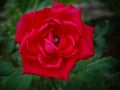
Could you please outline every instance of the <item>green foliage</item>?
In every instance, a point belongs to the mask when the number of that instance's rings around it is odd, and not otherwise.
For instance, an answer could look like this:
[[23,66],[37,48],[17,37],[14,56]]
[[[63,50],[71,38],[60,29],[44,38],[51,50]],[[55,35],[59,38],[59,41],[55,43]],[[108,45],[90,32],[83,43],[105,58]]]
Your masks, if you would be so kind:
[[[21,75],[21,59],[18,50],[19,45],[13,42],[16,26],[19,19],[23,13],[39,9],[41,9],[46,6],[49,6],[52,2],[56,1],[54,0],[27,0],[7,0],[7,2],[5,8],[6,21],[0,25],[0,75],[0,90],[115,90],[116,88],[120,88],[120,73],[116,73],[115,70],[116,65],[118,62],[116,59],[111,56],[106,56],[105,54],[108,50],[108,46],[106,42],[105,36],[108,34],[110,25],[109,21],[98,22],[95,28],[94,40],[95,48],[95,56],[86,60],[82,60],[79,62],[77,62],[76,66],[72,71],[69,78],[69,81],[67,82],[54,79],[46,79],[39,76],[25,75]],[[74,3],[75,1],[71,0],[57,0],[66,4],[70,3]],[[77,3],[78,2],[86,2],[91,0],[76,0]],[[89,20],[86,19],[85,22],[89,23]]]
[[5,51],[9,53],[11,53],[13,51],[14,47],[14,43],[13,38],[9,37],[10,38],[6,38],[5,41],[6,48]]
[[100,57],[96,55],[96,56],[88,60],[84,61],[82,61],[78,62],[75,69],[73,69],[73,71],[69,79],[69,81],[66,85],[65,83],[65,90],[71,90],[75,89],[76,90],[81,90],[79,89],[84,90],[107,90],[106,84],[107,86],[107,81],[105,80],[110,80],[107,78],[111,76],[110,73],[111,71],[112,73],[112,68],[116,65],[117,61],[113,58],[112,57],[108,57],[102,58],[100,60]]
[[75,1],[71,0],[59,0],[57,1],[61,2],[65,4],[72,3]]
[[104,38],[105,34],[108,32],[109,24],[107,21],[105,22],[100,22],[96,25],[94,39],[95,37],[95,48],[96,46],[95,50],[97,54],[98,53],[102,55],[107,51],[107,46],[106,42]]
[[3,86],[4,89],[2,90],[27,90],[28,89],[30,85],[32,80],[32,76],[30,75],[22,75],[20,74],[21,70],[19,67],[16,71],[15,69],[15,73],[14,71],[12,74],[5,78],[6,79],[4,83],[4,88]]
[[0,64],[0,76],[6,76],[12,73],[13,71],[14,73],[14,69],[15,69],[11,63],[9,62],[3,62],[1,63]]

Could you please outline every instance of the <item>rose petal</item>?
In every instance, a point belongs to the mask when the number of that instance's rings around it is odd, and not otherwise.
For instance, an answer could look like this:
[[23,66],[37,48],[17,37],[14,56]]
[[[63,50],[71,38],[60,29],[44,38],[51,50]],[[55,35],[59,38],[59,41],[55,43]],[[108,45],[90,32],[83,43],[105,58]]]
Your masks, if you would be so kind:
[[80,51],[79,55],[79,59],[86,59],[94,55],[94,49],[93,40],[93,36],[94,28],[88,26],[84,24],[83,25],[82,37],[81,40],[78,42],[80,42],[78,46]]
[[59,68],[62,62],[62,58],[59,56],[55,55],[48,59],[48,58],[43,57],[41,53],[38,54],[38,59],[41,64],[42,64],[44,68]]
[[24,57],[23,55],[22,57],[22,68],[23,66],[22,74],[32,74],[36,75],[43,76],[45,77],[44,72],[44,68],[42,66],[42,64],[41,66],[38,60],[34,60],[33,62],[33,59]]
[[55,2],[52,4],[52,8],[60,8],[64,7],[64,4],[59,2]]
[[62,35],[60,39],[60,41],[58,45],[58,47],[61,51],[62,50],[66,47],[67,47],[67,39],[65,35]]
[[46,39],[45,40],[44,51],[45,49],[46,53],[51,54],[55,54],[59,52],[59,50],[53,43]]
[[62,80],[66,80],[66,83],[68,81],[68,77],[70,72],[72,68],[74,68],[76,60],[76,57],[74,57],[68,60],[64,60],[64,62],[61,67],[57,68],[46,68],[42,66],[39,62],[40,61],[34,60],[34,61],[30,59],[23,57],[22,56],[23,69],[22,74],[32,74],[42,76],[46,78],[52,78],[52,77]]
[[66,36],[68,37],[67,41],[67,45],[62,51],[63,58],[64,57],[69,57],[76,54],[77,50],[76,49],[76,45],[74,40],[72,36],[70,35]]
[[34,12],[32,12],[30,13],[24,14],[19,21],[17,27],[16,36],[14,40],[15,42],[20,43],[21,43],[21,42],[24,37],[26,33],[31,31],[32,24],[32,20],[33,18]]
[[43,22],[46,22],[44,21],[48,19],[52,16],[51,9],[49,8],[43,8],[45,9],[36,11],[35,15],[34,16],[33,23],[34,21],[33,26],[33,28],[37,29],[41,28],[39,27],[46,23]]
[[[47,68],[45,72],[47,78],[51,78],[52,77],[57,78],[62,80],[66,80],[66,83],[68,81],[68,77],[72,68],[74,68],[77,57],[75,56],[73,57],[72,57],[68,59],[64,60],[66,59],[64,59],[61,65],[58,69],[54,68],[50,69],[51,68]],[[49,73],[49,74],[46,73],[50,72]]]
[[52,32],[49,32],[47,39],[51,42],[53,42],[53,36]]
[[51,58],[51,55],[48,55],[45,51],[42,46],[38,44],[38,48],[40,53],[41,53],[43,57],[50,58]]
[[65,34],[69,34],[72,35],[73,39],[74,37],[75,42],[77,42],[81,35],[81,33],[80,29],[77,24],[74,23],[70,21],[63,21],[64,28],[64,32]]
[[66,6],[63,8],[56,8],[58,9],[54,8],[56,9],[52,8],[52,10],[53,16],[58,19],[62,21],[66,20],[67,21],[72,21],[77,24],[80,25],[81,20],[80,11],[81,13],[81,8],[74,8],[70,6],[72,5],[68,6],[70,5]]
[[62,31],[63,27],[62,28],[62,24],[58,19],[52,18],[50,17],[49,19],[45,20],[44,24],[45,23],[48,23],[48,28],[46,29],[51,29],[49,30],[55,34],[59,34],[60,35]]
[[26,56],[31,55],[33,55],[37,53],[37,48],[35,48],[36,44],[37,43],[30,43],[28,40],[28,34],[26,34],[21,43],[19,50],[20,54],[25,56],[28,55]]
[[86,42],[86,43],[90,49],[90,50],[94,52],[94,47],[93,42],[94,38],[93,40],[94,30],[94,28],[89,26],[85,24],[83,24],[83,28],[85,29],[83,33],[84,34],[83,37]]

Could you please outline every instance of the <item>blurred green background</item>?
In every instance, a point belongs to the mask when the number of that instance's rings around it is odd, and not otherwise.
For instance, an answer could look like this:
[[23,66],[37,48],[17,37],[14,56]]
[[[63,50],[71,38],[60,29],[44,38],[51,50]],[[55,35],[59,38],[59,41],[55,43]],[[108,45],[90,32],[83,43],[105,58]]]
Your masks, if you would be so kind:
[[[1,0],[0,3],[0,90],[120,90],[120,36],[120,0]],[[13,38],[15,37],[16,27],[18,21],[23,13],[40,9],[44,8],[46,6],[51,6],[51,4],[55,1],[59,1],[65,3],[63,4],[68,4],[72,3],[74,6],[79,7],[83,7],[83,10],[82,15],[84,23],[86,23],[90,25],[95,27],[94,39],[95,51],[95,56],[87,60],[78,62],[75,67],[72,71],[69,78],[69,82],[67,84],[65,81],[61,81],[56,79],[45,79],[41,77],[37,76],[29,75],[21,75],[21,59],[19,54],[18,53],[18,49],[19,45],[13,42]]]

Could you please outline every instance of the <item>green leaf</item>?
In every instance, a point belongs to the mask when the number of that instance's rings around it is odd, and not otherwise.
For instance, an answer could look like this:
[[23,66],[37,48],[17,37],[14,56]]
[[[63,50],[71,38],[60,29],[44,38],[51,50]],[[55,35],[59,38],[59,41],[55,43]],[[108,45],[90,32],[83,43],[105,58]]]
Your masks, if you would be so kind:
[[98,73],[89,72],[86,72],[78,74],[79,75],[78,79],[79,78],[85,83],[87,83],[86,87],[88,87],[88,89],[86,90],[94,90],[96,87],[96,90],[105,90],[106,86],[105,80],[103,79],[102,75],[101,75]]
[[101,54],[101,55],[107,51],[107,45],[105,39],[102,37],[99,37],[95,38],[95,49],[96,53]]
[[87,65],[87,70],[90,71],[99,71],[103,73],[107,72],[108,71],[113,67],[116,65],[117,61],[117,60],[112,57],[104,57],[106,58],[98,59],[98,60]]
[[6,85],[6,90],[28,90],[29,87],[31,83],[32,79],[32,75],[21,75],[20,72],[21,74],[21,69],[20,68],[15,71],[17,72],[15,72],[10,76],[7,78]]
[[68,83],[63,82],[63,85],[62,90],[88,90],[87,86],[86,88],[87,85],[88,84],[84,82],[78,78],[70,78]]
[[87,60],[82,60],[76,63],[76,65],[72,72],[75,74],[75,73],[82,72],[86,70],[88,64],[95,62],[100,58],[100,55],[98,54],[97,53],[94,57],[90,58]]
[[73,3],[73,0],[58,0],[58,1],[63,3],[66,4]]
[[42,9],[46,6],[52,4],[53,0],[47,1],[49,0],[44,0],[39,4],[37,9]]
[[16,2],[18,0],[7,0],[6,4],[12,4]]
[[81,60],[81,61],[77,63],[75,68],[74,68],[72,72],[75,74],[79,72],[81,72],[85,70],[86,68],[86,64],[87,66],[86,62]]
[[106,41],[104,37],[107,33],[109,29],[108,30],[109,26],[109,23],[106,21],[102,22],[101,22],[96,25],[94,36],[95,45],[95,49],[96,53],[103,55],[107,50],[107,46]]
[[14,68],[12,64],[8,62],[3,62],[1,63],[0,64],[0,76],[5,76],[11,74],[14,70]]
[[112,69],[112,66],[108,63],[98,63],[100,64],[95,64],[91,66],[90,64],[87,69],[89,71],[99,71],[104,74],[104,73],[109,71],[111,67]]
[[11,53],[12,52],[14,48],[14,44],[13,37],[7,37],[5,41],[6,45],[6,52]]
[[11,55],[13,60],[17,62],[20,67],[22,65],[21,60],[21,58],[18,52],[16,52]]
[[4,85],[1,80],[0,83],[0,90],[5,90],[5,86]]
[[0,42],[4,40],[4,38],[1,34],[0,37]]
[[100,58],[101,58],[101,54],[100,56],[97,52],[94,56],[84,61],[88,64],[96,61]]
[[100,37],[105,35],[106,34],[107,34],[109,26],[109,25],[108,21],[103,21],[105,22],[100,22],[96,25],[95,32],[95,37]]

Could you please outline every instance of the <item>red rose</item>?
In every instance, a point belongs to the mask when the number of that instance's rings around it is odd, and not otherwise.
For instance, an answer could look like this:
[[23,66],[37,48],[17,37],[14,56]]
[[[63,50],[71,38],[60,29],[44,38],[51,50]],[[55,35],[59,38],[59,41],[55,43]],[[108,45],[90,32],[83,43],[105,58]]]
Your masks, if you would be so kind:
[[40,10],[28,13],[23,15],[18,24],[17,29],[15,40],[15,42],[16,42],[20,43],[20,47],[19,51],[22,57],[23,70],[22,74],[33,74],[41,76],[48,78],[52,77],[63,80],[68,80],[68,76],[70,73],[71,69],[75,66],[76,62],[81,60],[86,59],[94,55],[93,38],[93,36],[94,28],[90,27],[83,23],[80,15],[81,11],[81,8],[75,8],[74,6],[70,5],[65,6],[61,3],[57,2],[52,5],[52,8],[45,8],[42,10]]

